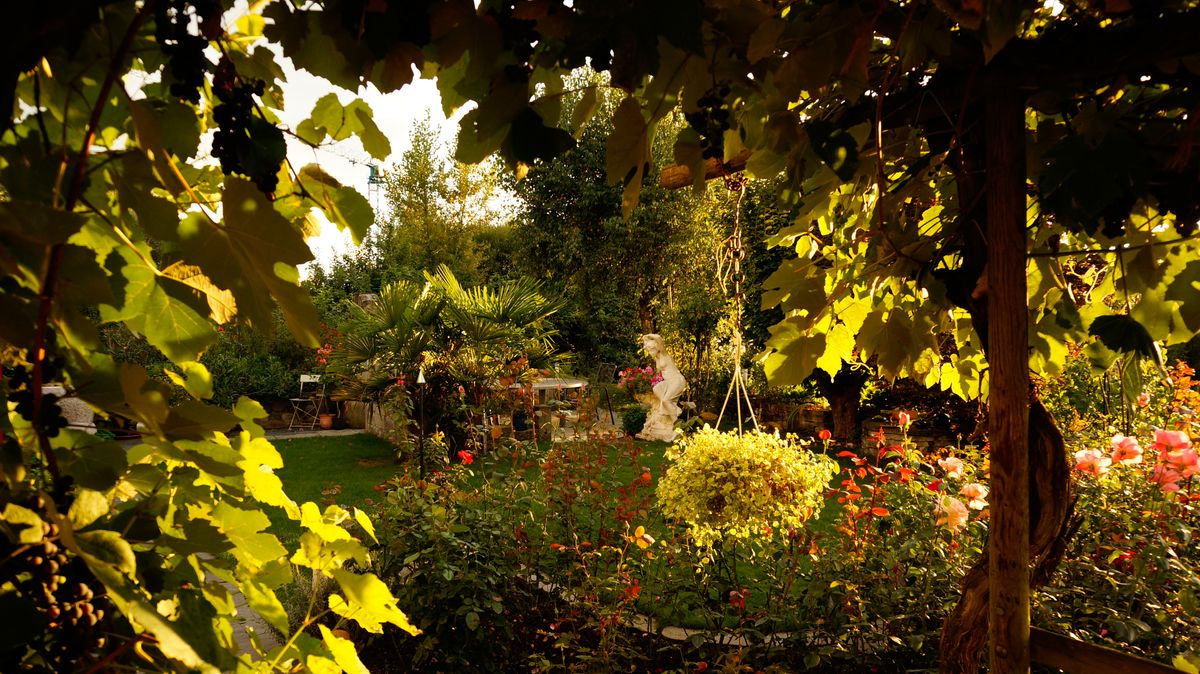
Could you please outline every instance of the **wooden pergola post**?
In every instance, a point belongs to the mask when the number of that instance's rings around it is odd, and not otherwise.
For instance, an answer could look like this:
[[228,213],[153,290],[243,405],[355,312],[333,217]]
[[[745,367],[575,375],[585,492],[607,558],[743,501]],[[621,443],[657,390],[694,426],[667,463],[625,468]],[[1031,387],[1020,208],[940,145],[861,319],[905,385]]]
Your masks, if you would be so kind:
[[1030,669],[1028,408],[1029,402],[1026,254],[1025,96],[1012,87],[997,87],[988,93],[986,103],[986,179],[988,256],[987,267],[987,294],[990,393],[989,398],[989,440],[991,451],[991,522],[989,532],[989,661],[991,674],[1024,674]]

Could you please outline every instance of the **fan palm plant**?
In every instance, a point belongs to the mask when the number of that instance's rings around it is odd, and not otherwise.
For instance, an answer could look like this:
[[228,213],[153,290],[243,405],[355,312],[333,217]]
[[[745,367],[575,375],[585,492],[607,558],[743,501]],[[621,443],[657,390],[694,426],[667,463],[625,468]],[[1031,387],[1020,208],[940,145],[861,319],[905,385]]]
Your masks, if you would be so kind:
[[380,403],[390,394],[402,393],[402,388],[396,385],[399,379],[411,379],[423,361],[425,352],[435,349],[440,327],[440,315],[445,304],[443,297],[433,292],[428,284],[424,286],[405,281],[398,281],[382,288],[377,300],[364,307],[352,305],[340,346],[332,358],[329,370],[337,378],[338,384],[335,394],[337,398]]
[[426,275],[430,285],[445,301],[442,315],[447,341],[443,356],[446,370],[472,392],[473,402],[478,406],[498,380],[508,377],[520,380],[531,378],[537,370],[550,368],[561,363],[563,355],[557,354],[554,341],[557,332],[550,323],[549,318],[565,306],[563,299],[546,297],[540,283],[533,279],[521,278],[493,287],[464,288],[445,265]]

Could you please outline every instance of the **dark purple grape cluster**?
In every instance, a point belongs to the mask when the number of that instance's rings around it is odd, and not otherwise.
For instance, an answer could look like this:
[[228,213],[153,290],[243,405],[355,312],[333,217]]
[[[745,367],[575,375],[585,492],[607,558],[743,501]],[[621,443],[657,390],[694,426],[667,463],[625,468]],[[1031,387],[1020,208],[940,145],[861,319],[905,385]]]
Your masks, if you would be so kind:
[[278,184],[277,174],[286,150],[282,134],[277,128],[256,114],[254,96],[261,96],[266,89],[262,80],[248,80],[240,77],[229,61],[221,60],[214,77],[213,90],[218,101],[213,111],[213,117],[218,127],[214,135],[212,154],[220,161],[222,170],[226,175],[235,174],[246,176],[265,194],[272,195]]
[[[0,549],[8,560],[5,566],[16,594],[41,615],[45,626],[38,637],[25,645],[52,671],[72,671],[81,662],[95,659],[102,653],[107,641],[105,634],[115,613],[102,585],[92,574],[83,560],[64,549],[58,544],[59,530],[57,525],[42,521],[42,541],[31,545],[17,545],[6,539],[0,539]],[[44,512],[45,498],[38,494],[23,505],[38,512]],[[9,658],[26,659],[19,652],[0,655],[0,662]],[[69,506],[64,502],[59,505],[64,510]]]
[[697,110],[685,114],[685,120],[701,136],[700,145],[704,158],[724,159],[724,133],[731,128],[732,116],[727,100],[731,91],[729,85],[719,85],[710,89],[697,100]]
[[[200,101],[200,92],[204,85],[207,74],[212,65],[205,53],[210,40],[206,36],[216,24],[218,32],[221,10],[219,0],[162,0],[155,5],[155,40],[168,60],[166,69],[170,84],[169,88],[172,95],[195,104]],[[192,33],[193,25],[205,34]]]
[[[34,420],[34,393],[32,385],[32,374],[28,368],[22,365],[12,365],[3,367],[3,375],[6,380],[6,398],[15,405],[15,411],[23,418],[45,429],[49,437],[56,437],[60,430],[68,425],[67,419],[61,414],[61,410],[56,403],[60,397],[53,394],[43,393],[39,420]],[[64,362],[62,358],[47,359],[43,365],[43,381],[55,381],[61,378]]]

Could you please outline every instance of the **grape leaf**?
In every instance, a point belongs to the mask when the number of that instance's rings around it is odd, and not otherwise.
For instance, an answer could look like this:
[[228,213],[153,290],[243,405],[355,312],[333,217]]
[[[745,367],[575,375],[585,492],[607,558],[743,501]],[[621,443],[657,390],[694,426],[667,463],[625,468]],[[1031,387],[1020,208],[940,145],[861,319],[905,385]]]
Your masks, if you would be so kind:
[[94,490],[84,488],[76,491],[75,498],[68,511],[68,518],[75,529],[82,529],[95,521],[109,512],[110,506],[108,498],[102,493]]
[[118,532],[106,530],[99,530],[86,532],[75,532],[74,537],[75,541],[85,557],[90,567],[94,567],[98,564],[105,564],[125,574],[132,576],[136,570],[136,560],[131,546]]
[[0,518],[0,526],[10,541],[19,544],[32,544],[43,540],[43,520],[36,512],[13,503],[6,503]]
[[290,630],[287,614],[276,594],[268,587],[260,583],[250,580],[245,580],[238,585],[248,604],[257,614],[266,620],[283,634],[289,634]]
[[186,390],[189,394],[198,399],[210,399],[213,393],[212,375],[202,363],[193,361],[185,361],[175,364],[184,374],[177,373],[169,369],[164,369],[164,373],[172,382]]
[[248,563],[253,567],[260,567],[271,561],[285,556],[287,551],[273,534],[261,533],[270,526],[270,522],[266,514],[259,510],[249,510],[232,506],[222,502],[212,508],[213,521],[235,546],[233,553],[241,561]]
[[121,306],[116,310],[110,305],[101,305],[100,314],[103,321],[123,321],[132,330],[142,335],[172,361],[194,361],[216,338],[216,332],[209,321],[197,311],[196,305],[203,306],[192,290],[176,280],[158,276],[146,253],[139,254],[124,247],[119,252],[126,264],[120,270],[126,281]]
[[318,625],[324,642],[334,656],[339,667],[347,674],[370,674],[359,658],[353,642],[347,639],[337,636],[325,625]]
[[116,484],[127,466],[127,454],[124,448],[114,442],[108,441],[97,442],[95,437],[82,432],[64,434],[90,444],[80,444],[70,448],[57,448],[55,452],[64,473],[72,477],[82,487],[99,491],[106,491]]
[[300,183],[306,192],[317,204],[331,221],[341,229],[350,231],[356,243],[361,242],[376,217],[368,201],[357,190],[343,185],[315,164],[307,164],[298,173]]
[[643,181],[649,168],[649,130],[636,97],[629,96],[622,100],[613,116],[614,130],[606,141],[607,157],[606,165],[609,184],[622,185],[622,213],[627,218],[636,205]]
[[1124,353],[1131,353],[1152,359],[1161,366],[1162,360],[1161,352],[1157,344],[1143,325],[1130,316],[1117,314],[1096,317],[1088,329],[1089,334],[1099,338],[1100,342],[1113,351]]
[[414,636],[421,633],[396,605],[396,600],[385,584],[372,574],[358,574],[342,569],[335,569],[330,573],[338,583],[347,598],[343,599],[337,595],[331,595],[329,600],[330,608],[337,614],[354,620],[369,632],[382,633],[382,623],[393,624]]
[[187,231],[181,231],[181,254],[187,261],[204,269],[213,283],[231,292],[236,301],[238,313],[260,329],[269,330],[272,323],[273,298],[278,301],[293,336],[303,345],[316,346],[318,342],[316,313],[307,294],[298,285],[297,265],[312,259],[312,254],[299,232],[281,216],[252,184],[240,178],[232,177],[226,180],[222,201],[225,219],[223,226],[201,218],[190,219]]

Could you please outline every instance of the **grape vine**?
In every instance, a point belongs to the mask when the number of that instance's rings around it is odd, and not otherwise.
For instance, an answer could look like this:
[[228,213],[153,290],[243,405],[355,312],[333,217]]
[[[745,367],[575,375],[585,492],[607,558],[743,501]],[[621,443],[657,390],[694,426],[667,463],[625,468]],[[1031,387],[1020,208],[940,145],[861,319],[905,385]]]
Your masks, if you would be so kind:
[[[61,414],[61,410],[57,404],[59,397],[51,393],[43,393],[40,419],[34,420],[34,392],[32,388],[32,375],[29,369],[22,365],[14,364],[3,368],[3,375],[7,382],[7,399],[15,405],[15,411],[23,418],[45,429],[48,437],[56,437],[62,429],[68,425],[67,419]],[[58,357],[44,361],[43,376],[45,381],[56,381],[61,377],[65,363],[64,359]]]

